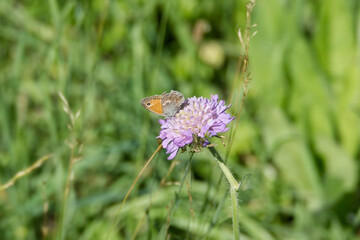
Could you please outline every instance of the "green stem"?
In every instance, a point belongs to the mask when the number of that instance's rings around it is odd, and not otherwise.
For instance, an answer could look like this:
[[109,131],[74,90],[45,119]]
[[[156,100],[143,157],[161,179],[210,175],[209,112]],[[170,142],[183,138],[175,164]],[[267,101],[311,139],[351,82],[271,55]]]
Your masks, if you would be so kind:
[[62,209],[60,217],[60,226],[59,231],[60,231],[58,239],[61,240],[65,239],[64,238],[64,233],[65,223],[67,208],[69,192],[70,192],[71,182],[72,181],[71,176],[72,174],[75,157],[74,156],[74,149],[72,146],[71,151],[70,162],[69,162],[67,175],[65,188],[64,192],[64,196]]
[[219,154],[214,147],[209,147],[209,149],[212,154],[215,158],[220,167],[227,179],[230,185],[230,191],[232,208],[232,212],[233,230],[234,238],[235,240],[239,240],[240,238],[239,220],[238,215],[238,207],[239,209],[237,198],[237,192],[239,188],[240,185],[234,177],[231,172],[227,167]]
[[237,195],[237,191],[235,188],[231,187],[230,188],[231,199],[232,209],[233,226],[233,230],[234,238],[235,240],[239,240],[240,238],[239,220],[238,215],[238,207]]

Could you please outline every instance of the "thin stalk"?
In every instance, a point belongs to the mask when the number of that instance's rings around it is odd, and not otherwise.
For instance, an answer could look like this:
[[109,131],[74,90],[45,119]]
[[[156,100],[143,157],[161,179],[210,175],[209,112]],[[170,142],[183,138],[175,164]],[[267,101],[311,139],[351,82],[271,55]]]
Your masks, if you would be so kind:
[[81,159],[78,155],[82,149],[82,144],[79,145],[76,136],[76,124],[81,112],[80,110],[74,114],[71,109],[67,100],[64,95],[60,92],[58,92],[60,98],[62,102],[62,106],[65,113],[69,116],[70,122],[68,126],[71,132],[71,136],[68,141],[68,144],[71,150],[66,180],[66,183],[64,191],[63,203],[60,215],[58,235],[58,240],[61,240],[65,238],[64,227],[65,229],[65,224],[69,194],[74,177],[73,167],[76,162]]
[[229,169],[228,169],[223,160],[219,154],[214,147],[210,147],[208,148],[212,154],[215,158],[220,167],[227,179],[230,185],[231,204],[232,206],[232,214],[233,230],[234,240],[239,240],[240,238],[240,230],[239,225],[238,210],[239,208],[237,198],[237,192],[239,189],[240,184],[239,183],[235,178]]
[[180,194],[185,181],[187,175],[189,171],[191,164],[194,153],[190,153],[190,157],[187,165],[183,176],[178,189],[176,193],[175,194],[175,201],[169,212],[168,217],[166,229],[166,233],[170,225],[170,221],[173,214],[179,203],[180,198]]
[[65,221],[66,217],[67,205],[68,201],[68,197],[70,190],[71,183],[72,179],[73,167],[75,161],[74,152],[74,147],[72,147],[71,150],[71,154],[69,163],[68,168],[67,176],[66,180],[66,184],[65,188],[64,193],[63,205],[61,214],[60,219],[60,229],[59,238],[57,239],[62,240],[64,237],[64,233],[63,235]]
[[128,198],[130,194],[137,182],[140,178],[143,173],[151,162],[155,156],[161,149],[162,145],[160,143],[158,147],[155,151],[143,167],[133,182],[125,196],[122,202],[115,215],[109,231],[105,238],[106,240],[110,239],[110,237],[118,222],[118,218],[122,209]]
[[47,160],[51,157],[52,157],[51,153],[50,155],[47,155],[39,159],[33,164],[29,167],[16,173],[14,177],[12,177],[9,181],[4,184],[0,186],[0,192],[5,190],[12,186],[17,180],[25,176],[30,173],[34,170],[39,167]]

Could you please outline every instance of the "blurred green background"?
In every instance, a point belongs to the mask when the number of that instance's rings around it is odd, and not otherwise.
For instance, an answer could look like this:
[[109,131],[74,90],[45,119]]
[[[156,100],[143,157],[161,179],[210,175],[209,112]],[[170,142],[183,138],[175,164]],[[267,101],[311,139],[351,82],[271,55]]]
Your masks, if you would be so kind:
[[[0,239],[59,239],[60,219],[71,150],[68,145],[75,146],[73,156],[81,158],[73,166],[73,178],[64,219],[63,239],[104,239],[110,231],[112,239],[232,239],[231,211],[226,180],[219,181],[222,174],[209,152],[205,150],[194,156],[190,177],[180,196],[180,201],[167,229],[169,208],[174,204],[175,194],[189,157],[188,153],[179,154],[175,160],[177,164],[166,179],[167,184],[160,186],[160,181],[167,176],[172,161],[167,161],[164,151],[154,159],[137,184],[120,214],[116,228],[111,226],[117,210],[127,191],[146,161],[156,149],[159,130],[158,118],[141,107],[139,99],[173,89],[181,91],[186,97],[217,94],[229,104],[239,57],[243,52],[236,32],[246,24],[245,1],[224,1],[112,0],[78,1],[2,0],[0,4],[0,183],[4,184],[19,171],[28,167],[44,155],[53,154],[49,160],[0,194]],[[259,24],[251,30],[259,32],[250,42],[250,70],[252,79],[228,160],[231,170],[244,183],[239,195],[240,211],[240,227],[243,239],[357,239],[360,235],[360,192],[359,188],[360,126],[360,2],[356,0],[330,0],[326,1],[298,0],[257,0],[252,16],[252,23]],[[69,116],[63,111],[59,91],[66,97],[73,112],[82,111],[73,129],[68,130]],[[216,141],[218,151],[225,156],[227,147]]]

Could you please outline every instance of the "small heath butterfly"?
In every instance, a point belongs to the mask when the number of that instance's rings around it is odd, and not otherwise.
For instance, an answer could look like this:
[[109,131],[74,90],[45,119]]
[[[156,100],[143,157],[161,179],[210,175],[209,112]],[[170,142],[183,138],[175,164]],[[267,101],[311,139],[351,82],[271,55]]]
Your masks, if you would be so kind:
[[158,115],[163,116],[167,118],[174,116],[182,107],[185,102],[185,98],[182,93],[172,90],[168,93],[164,92],[164,93],[160,95],[156,95],[148,97],[145,98],[140,101],[141,105],[148,110]]

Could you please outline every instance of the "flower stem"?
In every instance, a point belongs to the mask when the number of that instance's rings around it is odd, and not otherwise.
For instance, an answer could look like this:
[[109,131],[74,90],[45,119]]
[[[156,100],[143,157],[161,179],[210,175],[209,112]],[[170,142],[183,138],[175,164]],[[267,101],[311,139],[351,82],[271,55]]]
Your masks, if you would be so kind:
[[234,240],[239,240],[240,238],[239,220],[238,215],[238,207],[239,209],[237,198],[237,192],[239,189],[240,184],[239,183],[232,174],[231,172],[225,164],[221,157],[214,147],[208,147],[208,148],[217,161],[220,167],[227,179],[230,185],[230,190],[232,209],[232,214],[233,228]]
[[230,190],[232,209],[233,227],[234,240],[240,240],[240,231],[239,227],[238,210],[239,205],[238,207],[237,195],[237,191],[235,188],[231,187],[230,186]]

